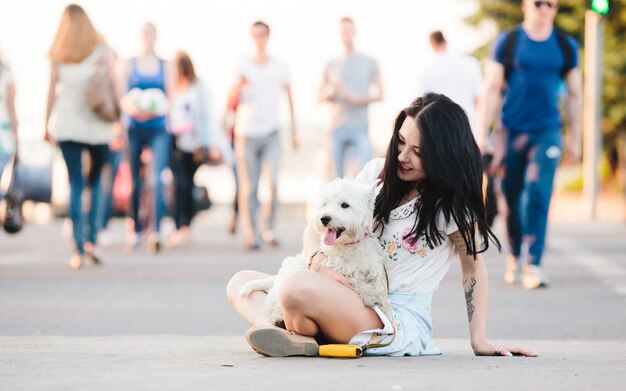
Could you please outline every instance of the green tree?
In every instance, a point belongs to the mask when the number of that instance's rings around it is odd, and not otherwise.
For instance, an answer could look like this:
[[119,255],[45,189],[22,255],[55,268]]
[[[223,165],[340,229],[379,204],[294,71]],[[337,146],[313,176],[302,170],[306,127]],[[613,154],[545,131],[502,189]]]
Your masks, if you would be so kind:
[[[603,116],[601,125],[603,137],[604,149],[609,155],[613,155],[616,150],[617,139],[621,137],[624,143],[626,136],[626,54],[626,0],[612,0],[610,13],[605,16],[604,45],[604,76],[602,94]],[[484,23],[494,23],[499,31],[504,31],[512,28],[521,22],[523,17],[520,6],[521,0],[476,0],[478,4],[478,9],[476,13],[466,19],[467,24],[478,27]],[[559,12],[555,22],[557,26],[574,37],[581,46],[580,64],[583,68],[584,48],[584,15],[587,8],[585,0],[561,0]],[[479,58],[485,58],[489,55],[494,38],[476,50],[474,54]]]

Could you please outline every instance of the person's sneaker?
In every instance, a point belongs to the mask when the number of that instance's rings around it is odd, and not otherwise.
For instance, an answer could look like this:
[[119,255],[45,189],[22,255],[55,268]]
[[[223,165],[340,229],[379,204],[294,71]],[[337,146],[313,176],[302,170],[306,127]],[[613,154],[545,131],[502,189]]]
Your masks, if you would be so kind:
[[97,252],[95,249],[94,245],[91,243],[85,243],[84,247],[85,251],[85,257],[89,258],[93,263],[94,265],[98,266],[102,265],[101,257]]
[[259,242],[255,240],[251,241],[246,241],[243,245],[242,247],[243,251],[248,252],[260,250],[261,247],[260,246]]
[[246,333],[246,339],[253,349],[259,354],[271,357],[304,356],[319,356],[319,346],[314,338],[300,335],[288,331],[277,327],[269,326],[252,326]]
[[510,254],[506,257],[506,263],[504,277],[504,281],[508,284],[513,284],[520,281],[521,275],[521,270],[519,262],[517,258]]
[[527,265],[524,269],[522,277],[522,287],[525,289],[545,288],[550,284],[550,280],[542,271],[541,267],[534,265]]
[[275,236],[273,232],[268,230],[268,231],[263,232],[262,237],[263,241],[267,244],[274,247],[277,247],[281,244]]
[[148,241],[147,248],[149,253],[152,254],[156,254],[160,252],[161,248],[161,242],[160,242],[158,234],[152,234],[148,237]]
[[190,240],[191,236],[189,227],[183,227],[175,231],[170,234],[166,241],[166,246],[172,248],[181,245],[187,244]]

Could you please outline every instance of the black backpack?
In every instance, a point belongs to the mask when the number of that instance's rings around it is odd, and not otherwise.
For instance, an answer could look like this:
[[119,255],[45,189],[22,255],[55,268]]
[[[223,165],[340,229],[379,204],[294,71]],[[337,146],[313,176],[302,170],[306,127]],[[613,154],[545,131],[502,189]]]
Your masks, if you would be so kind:
[[[514,66],[514,51],[517,43],[519,26],[514,29],[507,32],[504,44],[504,69],[505,67],[504,75],[506,81],[508,79]],[[559,47],[564,57],[564,64],[560,72],[561,79],[564,79],[569,72],[574,68],[573,63],[574,54],[568,42],[566,33],[555,27]]]

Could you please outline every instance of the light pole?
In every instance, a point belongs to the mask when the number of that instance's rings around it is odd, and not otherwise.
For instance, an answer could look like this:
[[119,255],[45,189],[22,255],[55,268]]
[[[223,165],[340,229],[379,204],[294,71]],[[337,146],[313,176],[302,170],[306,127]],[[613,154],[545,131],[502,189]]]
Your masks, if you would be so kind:
[[598,173],[601,139],[600,135],[602,80],[603,63],[602,59],[603,47],[603,17],[595,11],[588,9],[585,14],[585,55],[583,127],[583,193],[588,216],[591,220],[595,220],[599,186],[600,182]]

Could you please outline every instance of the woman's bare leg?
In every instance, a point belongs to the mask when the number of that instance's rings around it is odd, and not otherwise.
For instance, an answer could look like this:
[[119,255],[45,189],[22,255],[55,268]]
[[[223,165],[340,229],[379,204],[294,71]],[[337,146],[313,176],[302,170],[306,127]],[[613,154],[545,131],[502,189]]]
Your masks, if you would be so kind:
[[241,297],[239,293],[242,285],[248,281],[267,278],[272,276],[260,272],[245,270],[237,273],[232,277],[227,286],[227,297],[229,302],[244,321],[246,321],[250,326],[267,325],[272,325],[263,307],[266,293],[262,291],[258,291],[252,292],[248,297]]
[[253,292],[247,297],[240,297],[239,292],[242,285],[250,280],[263,279],[270,277],[266,274],[254,271],[241,271],[231,278],[227,287],[227,298],[237,312],[251,327],[246,334],[246,338],[254,350],[261,354],[268,356],[289,356],[296,355],[317,356],[319,347],[314,338],[297,335],[272,325],[266,313],[263,309],[266,293],[259,291]]
[[347,343],[353,337],[362,331],[383,327],[381,320],[373,309],[364,305],[358,295],[350,288],[322,274],[306,270],[292,273],[283,284],[279,293],[279,300],[282,306],[287,329],[303,335],[314,336],[320,331],[328,338],[339,343]]

